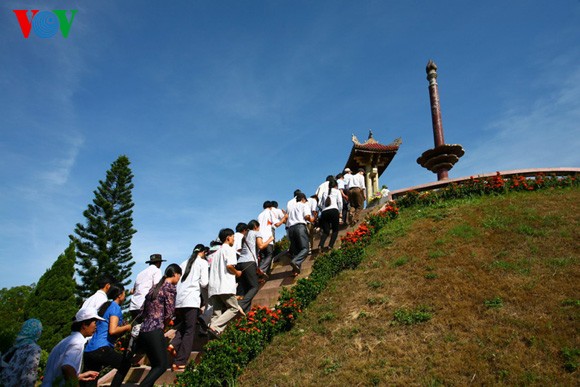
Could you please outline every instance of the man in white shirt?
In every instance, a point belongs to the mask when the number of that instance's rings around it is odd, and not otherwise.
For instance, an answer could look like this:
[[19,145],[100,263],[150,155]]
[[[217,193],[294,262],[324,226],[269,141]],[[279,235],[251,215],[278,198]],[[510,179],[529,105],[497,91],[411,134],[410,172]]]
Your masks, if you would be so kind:
[[348,190],[345,183],[344,174],[340,173],[336,175],[337,187],[340,193],[342,200],[342,210],[340,216],[339,224],[341,225],[347,221],[348,207]]
[[353,176],[350,168],[345,168],[343,173],[344,179],[345,189],[348,191],[350,187],[350,182]]
[[108,299],[107,294],[112,283],[116,281],[109,275],[103,275],[98,279],[97,284],[100,289],[84,301],[81,308],[94,307],[97,311]]
[[294,277],[300,274],[302,262],[305,260],[309,249],[309,242],[306,224],[308,221],[312,221],[311,210],[307,202],[306,195],[299,190],[295,190],[295,197],[288,202],[287,207],[288,218],[286,226],[288,238],[290,242],[290,253],[292,258],[291,263]]
[[81,374],[83,354],[86,342],[86,338],[92,336],[96,329],[96,320],[106,321],[99,316],[96,309],[92,307],[88,307],[79,309],[76,315],[71,328],[71,334],[56,345],[52,350],[48,358],[42,383],[42,386],[51,386],[78,385],[78,381],[94,381],[100,373],[96,371],[88,371]]
[[163,275],[160,269],[161,263],[167,261],[162,259],[162,254],[151,254],[149,261],[144,262],[150,265],[149,267],[138,274],[133,289],[129,310],[132,317],[135,318],[140,314],[141,308],[150,289],[160,281]]
[[248,232],[248,225],[245,223],[241,222],[236,225],[236,227],[234,237],[234,243],[233,247],[236,253],[236,257],[239,258],[242,247],[242,243],[243,239],[246,235]]
[[269,240],[271,236],[273,238],[264,249],[259,252],[260,257],[259,268],[264,273],[269,276],[271,271],[271,267],[274,247],[274,235],[273,231],[274,227],[274,215],[272,209],[272,203],[266,200],[263,204],[263,211],[258,216],[257,220],[260,226],[260,233],[263,241]]
[[222,244],[218,251],[214,253],[210,266],[208,289],[211,304],[213,305],[213,314],[209,325],[208,332],[217,338],[223,331],[229,321],[233,318],[241,311],[236,296],[236,278],[241,276],[242,272],[236,269],[237,260],[236,256],[236,252],[233,247],[234,243],[234,230],[227,228],[219,231],[219,238]]
[[[287,213],[283,210],[278,208],[278,202],[276,201],[271,201],[271,206],[273,226],[272,230],[274,238],[276,237],[275,232],[276,228],[279,228],[282,224],[286,224],[288,217]],[[276,240],[275,238],[274,241]]]
[[349,198],[350,208],[349,212],[350,214],[349,225],[354,226],[358,222],[360,213],[364,207],[365,197],[365,188],[364,169],[360,168],[357,173],[351,177],[349,185]]

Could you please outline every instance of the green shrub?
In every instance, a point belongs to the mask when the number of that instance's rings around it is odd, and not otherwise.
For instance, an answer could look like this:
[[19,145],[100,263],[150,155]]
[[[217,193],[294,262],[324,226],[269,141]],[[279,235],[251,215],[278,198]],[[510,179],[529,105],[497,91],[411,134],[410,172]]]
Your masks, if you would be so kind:
[[428,321],[432,318],[432,312],[430,307],[422,305],[414,309],[398,308],[400,309],[395,310],[393,319],[395,323],[398,323],[404,325],[412,325]]

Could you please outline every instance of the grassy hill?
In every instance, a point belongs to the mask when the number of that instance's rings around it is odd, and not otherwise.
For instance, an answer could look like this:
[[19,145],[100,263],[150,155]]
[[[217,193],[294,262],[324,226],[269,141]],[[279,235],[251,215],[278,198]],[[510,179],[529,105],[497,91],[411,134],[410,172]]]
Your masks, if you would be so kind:
[[341,273],[302,314],[292,330],[277,337],[248,367],[238,381],[241,386],[364,385],[567,385],[580,385],[578,365],[580,350],[580,232],[579,189],[514,193],[503,196],[450,201],[431,207],[403,209],[397,220],[388,224],[367,248],[365,260],[357,269]]

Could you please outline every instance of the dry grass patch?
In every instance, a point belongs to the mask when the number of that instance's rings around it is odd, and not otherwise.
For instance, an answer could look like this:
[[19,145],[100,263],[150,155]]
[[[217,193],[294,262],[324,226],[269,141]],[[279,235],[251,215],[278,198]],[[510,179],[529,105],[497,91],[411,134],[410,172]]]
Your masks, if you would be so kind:
[[[368,249],[366,261],[356,270],[341,273],[303,314],[292,331],[278,337],[247,369],[238,382],[244,386],[264,385],[293,386],[328,385],[482,385],[580,385],[579,371],[573,367],[578,361],[580,342],[578,335],[580,317],[579,190],[519,193],[501,197],[484,198],[441,208],[409,209],[401,212],[400,218],[385,228]],[[429,319],[407,317],[408,324],[395,321],[396,311],[431,314]],[[436,277],[426,278],[427,273],[435,273]]]

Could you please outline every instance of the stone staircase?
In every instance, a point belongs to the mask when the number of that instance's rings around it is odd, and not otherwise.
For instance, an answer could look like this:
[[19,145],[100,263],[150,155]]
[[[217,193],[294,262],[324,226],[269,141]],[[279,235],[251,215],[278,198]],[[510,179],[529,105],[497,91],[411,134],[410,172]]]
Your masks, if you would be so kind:
[[[282,287],[290,287],[294,285],[298,279],[307,278],[312,271],[313,264],[320,251],[309,255],[302,265],[300,274],[295,278],[292,274],[292,269],[290,265],[290,256],[288,251],[284,251],[275,257],[271,274],[268,281],[261,285],[260,289],[254,298],[252,305],[274,307],[279,297],[279,293]],[[138,367],[132,367],[124,380],[123,386],[138,386],[140,381],[144,379],[150,369],[146,357],[140,363]],[[190,361],[200,361],[204,347],[208,340],[207,336],[199,336],[196,331],[196,337],[190,358]],[[176,377],[180,372],[169,369],[157,380],[156,385],[170,385],[174,383]],[[114,377],[116,370],[114,369],[99,379],[98,386],[109,386]],[[347,231],[351,231],[358,226],[351,228],[344,226],[340,229],[338,238],[334,248],[340,246],[340,239]],[[170,330],[165,334],[169,341],[173,336],[175,332]],[[319,245],[319,232],[314,239],[314,247]],[[365,215],[369,210],[364,210],[361,215],[361,219],[364,219]],[[173,364],[173,359],[170,355],[169,364]]]

